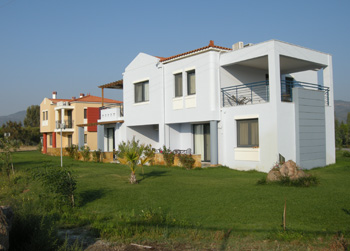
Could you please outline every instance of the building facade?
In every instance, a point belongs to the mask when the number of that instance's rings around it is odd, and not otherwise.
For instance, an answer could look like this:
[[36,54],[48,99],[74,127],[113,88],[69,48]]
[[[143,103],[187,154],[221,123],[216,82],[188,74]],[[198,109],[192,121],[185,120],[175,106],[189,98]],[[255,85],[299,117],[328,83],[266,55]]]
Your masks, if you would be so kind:
[[[275,40],[271,40],[257,44],[236,43],[230,48],[218,46],[211,40],[208,46],[170,57],[162,58],[140,53],[126,68],[121,81],[105,85],[99,88],[122,88],[124,102],[123,113],[115,112],[116,116],[107,120],[101,117],[98,128],[98,147],[106,151],[116,147],[119,142],[135,138],[156,148],[160,148],[164,145],[172,149],[191,149],[192,153],[202,155],[202,161],[209,162],[214,165],[219,164],[241,170],[255,170],[268,172],[276,162],[291,159],[304,169],[327,165],[335,162],[333,81],[331,55],[284,42]],[[100,113],[109,113],[107,108]],[[109,128],[114,134],[107,132]],[[113,137],[113,142],[107,139]]]
[[[96,96],[80,94],[79,98],[72,97],[71,99],[57,99],[57,92],[53,92],[52,98],[44,98],[40,105],[40,131],[43,136],[43,153],[48,153],[48,152],[61,147],[61,139],[63,148],[73,145],[79,145],[79,147],[86,145],[90,147],[91,150],[97,150],[97,121],[100,115],[100,110],[102,99]],[[121,105],[123,102],[109,99],[105,99],[107,105]]]

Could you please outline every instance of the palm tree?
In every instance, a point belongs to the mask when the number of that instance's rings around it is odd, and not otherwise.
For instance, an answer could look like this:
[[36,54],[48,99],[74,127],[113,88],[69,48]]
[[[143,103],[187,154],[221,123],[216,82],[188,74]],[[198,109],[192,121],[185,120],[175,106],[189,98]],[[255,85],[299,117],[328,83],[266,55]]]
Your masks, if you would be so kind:
[[136,141],[134,137],[132,141],[128,141],[127,143],[123,142],[118,146],[118,151],[117,156],[118,154],[118,159],[124,159],[129,167],[131,171],[130,179],[129,179],[131,184],[135,184],[137,183],[136,174],[136,170],[139,163],[145,147],[143,144],[139,145],[139,140]]

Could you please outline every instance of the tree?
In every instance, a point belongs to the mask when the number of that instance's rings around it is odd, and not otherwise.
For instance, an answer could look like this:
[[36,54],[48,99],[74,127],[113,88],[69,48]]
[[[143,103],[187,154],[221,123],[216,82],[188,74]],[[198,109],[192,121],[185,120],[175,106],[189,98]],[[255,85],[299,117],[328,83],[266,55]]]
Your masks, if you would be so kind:
[[341,148],[342,146],[342,135],[341,135],[339,122],[336,118],[335,121],[335,143],[336,147]]
[[23,131],[22,124],[23,123],[19,122],[7,121],[5,125],[4,123],[2,127],[2,132],[5,133],[9,133],[10,135],[9,137],[8,135],[8,140],[14,140],[21,141]]
[[2,162],[2,170],[7,176],[10,180],[10,175],[11,169],[13,174],[14,174],[14,170],[12,158],[12,152],[14,152],[18,149],[19,145],[18,146],[18,141],[13,140],[9,140],[9,138],[8,137],[4,137],[6,138],[0,139],[0,159]]
[[32,105],[27,108],[26,116],[24,120],[24,126],[27,127],[39,127],[40,125],[40,106],[36,105]]
[[131,184],[135,184],[137,183],[136,174],[136,170],[141,160],[141,158],[145,149],[145,145],[139,143],[139,140],[136,141],[134,137],[132,141],[127,141],[127,143],[123,142],[119,144],[118,148],[117,157],[125,160],[131,171],[130,179],[129,180]]

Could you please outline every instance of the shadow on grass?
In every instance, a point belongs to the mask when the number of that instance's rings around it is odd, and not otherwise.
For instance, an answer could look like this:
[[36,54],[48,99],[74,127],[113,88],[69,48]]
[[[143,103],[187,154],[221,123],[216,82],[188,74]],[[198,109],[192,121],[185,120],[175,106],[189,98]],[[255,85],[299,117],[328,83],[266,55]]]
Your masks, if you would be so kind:
[[157,171],[152,171],[148,173],[141,174],[142,178],[143,179],[139,180],[139,183],[143,181],[144,179],[151,178],[156,178],[166,176],[166,173],[169,171],[165,171],[161,170],[163,171],[155,170]]
[[350,216],[350,210],[348,209],[343,208],[342,211],[346,212],[344,213]]
[[91,189],[93,190],[88,190],[84,191],[79,194],[79,206],[83,206],[87,204],[88,203],[92,202],[103,197],[106,193],[104,190],[105,189]]

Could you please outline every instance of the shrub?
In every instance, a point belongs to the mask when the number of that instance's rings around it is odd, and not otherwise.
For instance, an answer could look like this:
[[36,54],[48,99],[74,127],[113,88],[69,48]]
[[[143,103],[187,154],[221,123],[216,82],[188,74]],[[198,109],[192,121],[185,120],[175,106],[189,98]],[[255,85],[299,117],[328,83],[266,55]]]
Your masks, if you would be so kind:
[[79,159],[78,146],[73,144],[72,145],[65,148],[68,153],[69,157],[76,159]]
[[40,180],[42,183],[50,192],[55,193],[58,198],[58,201],[64,204],[68,204],[74,207],[75,203],[74,192],[76,188],[76,180],[72,173],[72,171],[66,168],[58,167],[51,167],[49,168],[45,168],[45,171],[36,174],[36,178]]
[[195,160],[193,159],[191,154],[187,155],[188,154],[179,154],[178,157],[183,167],[185,167],[187,169],[192,169],[195,162]]
[[82,156],[84,161],[89,161],[90,159],[90,147],[88,146],[83,146],[80,148]]
[[169,149],[165,147],[167,146],[163,146],[163,148],[162,152],[164,160],[167,166],[172,166],[174,163],[175,154]]
[[144,147],[143,156],[140,160],[141,163],[139,164],[143,165],[149,162],[152,166],[154,162],[155,153],[155,149],[151,147],[150,143],[149,145],[148,145]]
[[267,181],[265,177],[257,181],[258,186],[259,185],[272,184],[277,184],[283,186],[305,187],[315,186],[319,184],[319,180],[317,177],[310,175],[309,176],[303,177],[301,177],[297,179],[291,179],[287,176],[283,176],[277,181]]
[[342,156],[345,157],[350,157],[350,151],[343,151]]
[[102,153],[100,149],[96,150],[93,152],[93,160],[96,162],[100,162],[101,160],[101,155]]

